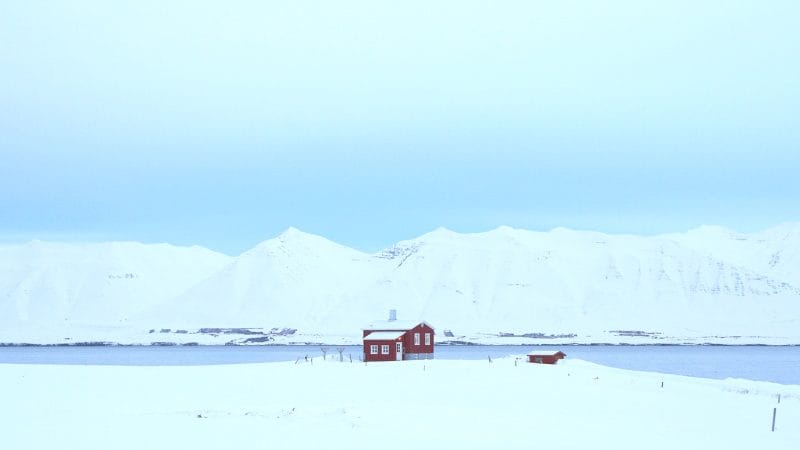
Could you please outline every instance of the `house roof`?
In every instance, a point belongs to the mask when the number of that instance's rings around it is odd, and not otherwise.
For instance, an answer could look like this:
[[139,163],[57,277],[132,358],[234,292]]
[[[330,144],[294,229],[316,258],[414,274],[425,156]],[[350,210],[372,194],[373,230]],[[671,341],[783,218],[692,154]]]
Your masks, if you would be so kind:
[[388,330],[407,331],[421,324],[423,324],[433,329],[435,328],[429,323],[422,321],[393,320],[395,321],[377,321],[369,324],[364,330]]
[[365,341],[392,340],[395,340],[403,336],[406,332],[388,331],[376,331],[371,333],[362,339]]
[[542,351],[534,351],[527,354],[529,356],[553,356],[559,353],[563,354],[565,357],[566,355],[564,352],[556,350],[544,350]]

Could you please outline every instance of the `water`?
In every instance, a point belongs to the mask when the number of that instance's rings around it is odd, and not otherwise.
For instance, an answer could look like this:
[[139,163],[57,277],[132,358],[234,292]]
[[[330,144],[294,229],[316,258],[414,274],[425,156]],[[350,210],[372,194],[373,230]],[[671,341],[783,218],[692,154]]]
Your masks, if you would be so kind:
[[[734,346],[559,346],[570,358],[581,359],[613,367],[718,379],[739,378],[800,385],[800,347]],[[0,347],[0,363],[27,364],[130,365],[136,366],[153,365],[203,365],[293,361],[299,358],[322,358],[321,346],[177,346],[169,347],[147,346],[111,346],[107,347]],[[436,346],[436,359],[494,359],[511,355],[522,355],[537,347],[523,346]],[[344,359],[357,361],[361,353],[361,346],[345,346],[343,353]],[[337,346],[328,346],[327,358],[338,358]]]
[[[567,358],[580,359],[612,367],[634,370],[666,373],[715,379],[736,378],[774,382],[784,384],[800,384],[800,346],[563,346],[546,348],[565,351]],[[485,346],[465,351],[474,355],[479,355],[483,349],[483,357],[527,353],[537,347],[502,346],[491,352]],[[442,351],[437,347],[437,358],[460,358],[466,356],[462,354],[463,348],[446,348]]]

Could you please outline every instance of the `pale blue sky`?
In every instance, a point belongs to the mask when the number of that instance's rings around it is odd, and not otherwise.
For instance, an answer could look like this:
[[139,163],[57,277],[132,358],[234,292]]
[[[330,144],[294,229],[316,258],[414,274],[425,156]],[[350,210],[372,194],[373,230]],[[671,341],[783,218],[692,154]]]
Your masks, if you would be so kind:
[[745,232],[800,219],[800,1],[658,1],[382,2],[142,1],[131,2],[81,1],[11,2],[0,15],[0,239],[132,240],[202,245],[234,255],[292,225],[369,252],[443,226],[459,231],[481,231],[504,225],[539,230],[562,226],[611,232],[654,233],[685,230],[701,224],[718,224]]

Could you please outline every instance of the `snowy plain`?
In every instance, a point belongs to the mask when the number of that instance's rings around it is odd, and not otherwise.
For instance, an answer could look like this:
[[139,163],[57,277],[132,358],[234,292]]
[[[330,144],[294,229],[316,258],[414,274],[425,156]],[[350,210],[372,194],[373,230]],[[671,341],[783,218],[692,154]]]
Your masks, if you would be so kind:
[[[795,449],[800,439],[800,386],[732,379],[714,380],[615,369],[568,358],[553,366],[529,364],[512,357],[487,361],[434,360],[381,363],[339,362],[329,356],[326,360],[236,365],[161,367],[3,365],[0,374],[0,392],[5,404],[0,410],[4,449],[157,449],[176,448],[209,449],[231,448],[358,449],[365,448],[522,449],[538,448],[559,449]],[[776,430],[771,432],[772,410],[777,407]]]

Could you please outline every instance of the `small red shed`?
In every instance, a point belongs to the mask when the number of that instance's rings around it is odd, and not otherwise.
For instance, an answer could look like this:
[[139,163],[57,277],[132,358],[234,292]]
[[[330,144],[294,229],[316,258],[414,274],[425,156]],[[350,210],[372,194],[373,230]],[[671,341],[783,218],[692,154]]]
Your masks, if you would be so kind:
[[540,351],[538,352],[533,352],[528,354],[528,362],[532,363],[549,364],[556,364],[558,360],[563,359],[567,355],[560,351]]
[[434,351],[434,328],[425,322],[395,321],[395,316],[392,312],[388,321],[375,322],[363,329],[363,345],[364,361],[393,361],[423,359],[433,359]]

